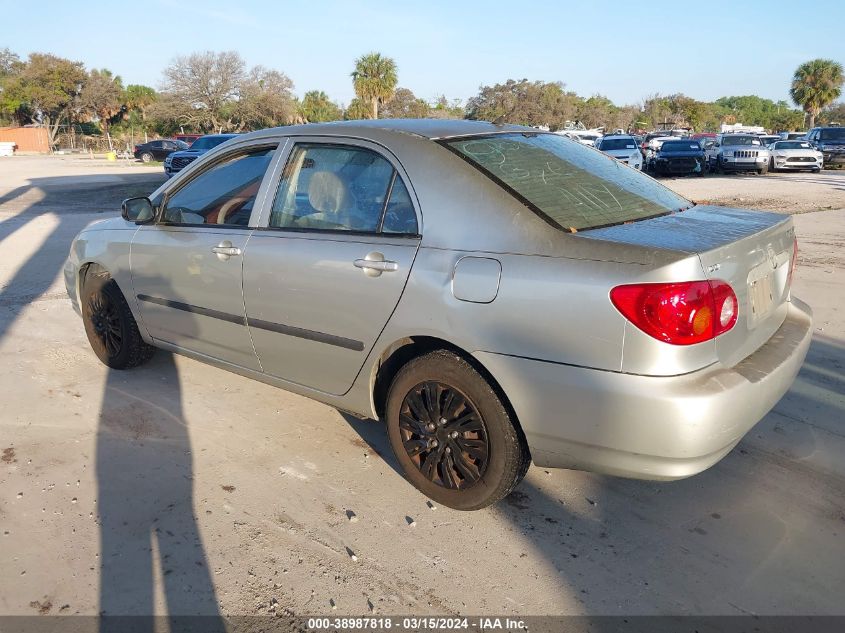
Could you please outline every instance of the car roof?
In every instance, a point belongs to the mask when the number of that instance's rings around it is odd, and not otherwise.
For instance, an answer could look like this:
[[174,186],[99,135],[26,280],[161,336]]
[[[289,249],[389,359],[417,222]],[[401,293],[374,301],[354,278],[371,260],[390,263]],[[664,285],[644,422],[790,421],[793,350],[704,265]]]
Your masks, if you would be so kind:
[[488,122],[457,119],[380,119],[376,120],[361,120],[306,124],[264,129],[243,136],[247,138],[258,138],[266,136],[287,135],[367,135],[374,130],[414,135],[432,140],[463,136],[507,132],[529,132],[535,134],[545,134],[546,132],[529,127],[507,124],[496,124]]

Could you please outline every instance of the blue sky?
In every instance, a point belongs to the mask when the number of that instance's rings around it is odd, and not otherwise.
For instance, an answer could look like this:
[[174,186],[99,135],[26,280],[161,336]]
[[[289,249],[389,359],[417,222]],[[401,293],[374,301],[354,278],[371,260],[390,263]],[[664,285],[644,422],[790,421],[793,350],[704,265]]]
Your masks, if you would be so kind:
[[149,0],[137,3],[83,4],[77,1],[49,3],[36,12],[27,3],[2,0],[0,6],[4,27],[0,29],[0,49],[7,46],[22,56],[34,51],[47,51],[84,62],[87,67],[107,67],[128,82],[161,87],[161,69],[176,56],[202,50],[237,50],[251,66],[259,64],[285,72],[294,81],[296,94],[319,88],[344,105],[354,96],[349,75],[356,57],[374,49],[397,60],[400,85],[431,101],[440,94],[464,100],[476,94],[480,85],[527,77],[532,80],[561,81],[581,95],[604,94],[617,103],[635,103],[651,94],[680,92],[706,101],[725,95],[754,94],[775,100],[788,99],[788,83],[797,64],[815,57],[827,57],[845,63],[845,0],[831,0],[797,3],[774,0],[723,2],[589,0],[582,2],[417,1],[313,0],[309,2],[242,0]]

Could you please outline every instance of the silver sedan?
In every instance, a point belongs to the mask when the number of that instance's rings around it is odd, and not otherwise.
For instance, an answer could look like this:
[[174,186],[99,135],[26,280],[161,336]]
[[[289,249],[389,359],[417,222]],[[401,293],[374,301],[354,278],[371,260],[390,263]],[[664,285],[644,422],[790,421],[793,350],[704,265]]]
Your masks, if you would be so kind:
[[652,179],[568,138],[527,128],[465,121],[389,120],[285,127],[240,136],[212,150],[147,197],[125,200],[122,215],[87,227],[74,240],[64,272],[68,291],[97,357],[114,370],[139,366],[160,347],[307,396],[360,416],[383,420],[395,455],[409,481],[431,499],[455,509],[478,509],[503,498],[520,482],[530,463],[649,479],[678,479],[703,471],[724,457],[789,388],[806,355],[811,335],[811,310],[790,293],[797,244],[790,216],[692,204]]

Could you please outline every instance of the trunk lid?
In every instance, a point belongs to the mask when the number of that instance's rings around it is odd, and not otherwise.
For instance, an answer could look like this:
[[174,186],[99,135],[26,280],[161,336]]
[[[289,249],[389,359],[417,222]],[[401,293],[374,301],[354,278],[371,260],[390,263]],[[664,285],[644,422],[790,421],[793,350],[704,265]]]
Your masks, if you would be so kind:
[[727,366],[733,366],[763,345],[780,327],[786,316],[789,293],[788,281],[794,245],[794,231],[792,218],[785,215],[701,205],[687,211],[633,223],[586,231],[580,234],[586,237],[688,254],[699,258],[704,279],[722,279],[730,284],[736,294],[738,302],[738,320],[733,329],[715,339],[717,358]]

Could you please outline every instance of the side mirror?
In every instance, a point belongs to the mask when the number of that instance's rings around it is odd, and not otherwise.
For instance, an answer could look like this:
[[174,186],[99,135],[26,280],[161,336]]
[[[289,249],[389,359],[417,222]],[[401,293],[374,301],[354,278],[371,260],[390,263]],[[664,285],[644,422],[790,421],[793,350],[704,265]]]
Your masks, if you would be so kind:
[[143,224],[152,221],[155,215],[153,206],[149,198],[145,197],[128,198],[123,201],[121,209],[122,216],[125,220],[139,224]]

